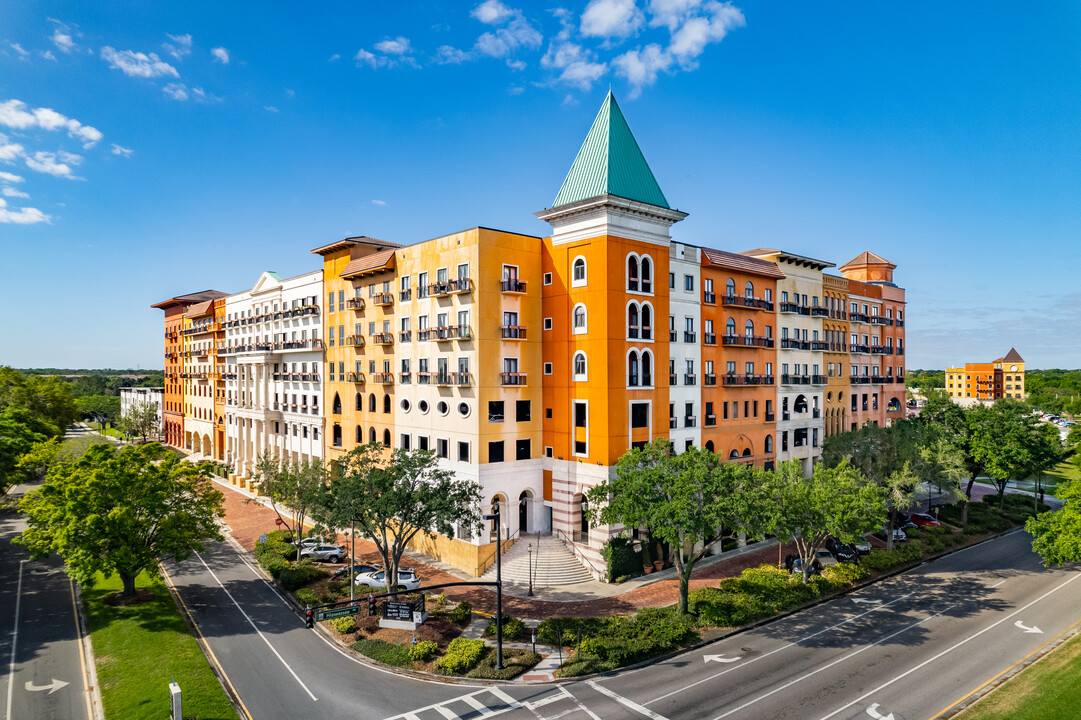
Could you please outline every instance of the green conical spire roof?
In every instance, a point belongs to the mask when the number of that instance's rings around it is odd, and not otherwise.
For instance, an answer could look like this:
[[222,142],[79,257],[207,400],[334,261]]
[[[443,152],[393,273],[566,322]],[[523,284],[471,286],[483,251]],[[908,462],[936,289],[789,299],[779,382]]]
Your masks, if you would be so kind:
[[611,91],[610,90],[553,203],[553,208],[600,195],[609,194],[669,209],[668,203],[644,157]]

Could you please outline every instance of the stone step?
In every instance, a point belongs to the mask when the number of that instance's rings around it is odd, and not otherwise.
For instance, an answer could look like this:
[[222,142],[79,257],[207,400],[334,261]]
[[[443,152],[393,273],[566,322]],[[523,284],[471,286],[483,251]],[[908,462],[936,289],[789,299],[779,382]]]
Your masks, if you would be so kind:
[[[518,541],[502,558],[502,577],[505,581],[528,584],[531,564],[533,576],[533,584],[540,587],[558,585],[575,584],[593,579],[589,571],[566,546],[560,539],[545,536],[529,536]],[[487,580],[494,580],[496,572],[494,565],[485,572],[483,577]],[[528,552],[531,543],[533,552]]]

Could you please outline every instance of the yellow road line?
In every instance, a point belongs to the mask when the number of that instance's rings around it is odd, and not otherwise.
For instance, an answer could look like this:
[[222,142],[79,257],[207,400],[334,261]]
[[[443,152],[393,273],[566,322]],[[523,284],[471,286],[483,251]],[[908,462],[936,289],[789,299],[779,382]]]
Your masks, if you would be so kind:
[[254,720],[239,694],[236,690],[224,669],[206,640],[193,616],[164,567],[159,562],[159,567],[166,582],[183,609],[191,624],[195,629],[201,644],[205,649],[214,665],[227,685],[231,693],[236,699],[248,720]]
[[1021,665],[1034,655],[1041,652],[1049,645],[1054,642],[1075,627],[1081,624],[1081,620],[1078,620],[1051,638],[1024,657],[1009,666],[986,681],[976,688],[955,701],[948,706],[931,717],[930,720],[936,720],[975,694],[979,692],[998,679],[1018,666]]
[[69,576],[69,585],[73,606],[73,612],[77,634],[77,642],[79,649],[79,656],[83,681],[88,720],[94,720],[93,710],[91,698],[91,692],[87,677],[87,665],[83,643],[82,629],[80,624],[74,584]]

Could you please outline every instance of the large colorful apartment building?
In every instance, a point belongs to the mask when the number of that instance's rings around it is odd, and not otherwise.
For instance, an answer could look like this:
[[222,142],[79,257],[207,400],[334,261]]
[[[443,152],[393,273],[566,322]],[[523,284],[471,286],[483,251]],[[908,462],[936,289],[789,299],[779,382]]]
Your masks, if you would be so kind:
[[[608,477],[626,450],[665,436],[679,449],[702,446],[727,460],[767,467],[795,457],[810,472],[826,436],[870,422],[884,425],[901,416],[904,392],[904,291],[893,284],[894,264],[867,252],[828,274],[834,263],[772,248],[736,253],[673,240],[671,229],[688,215],[670,206],[612,95],[608,94],[552,205],[535,214],[551,226],[550,236],[539,237],[478,227],[407,246],[359,235],[314,248],[322,268],[290,280],[265,272],[252,290],[224,298],[219,355],[225,363],[225,457],[238,484],[249,481],[260,453],[331,462],[365,442],[433,451],[457,476],[480,483],[485,511],[499,507],[503,527],[420,541],[417,548],[477,575],[490,563],[494,539],[540,532],[558,537],[595,575],[612,528],[589,525],[586,491]],[[203,408],[185,396],[179,407]]]
[[1012,348],[1007,354],[988,363],[967,363],[962,367],[945,369],[946,390],[955,402],[961,404],[988,403],[1003,398],[1025,399],[1025,362],[1016,349]]

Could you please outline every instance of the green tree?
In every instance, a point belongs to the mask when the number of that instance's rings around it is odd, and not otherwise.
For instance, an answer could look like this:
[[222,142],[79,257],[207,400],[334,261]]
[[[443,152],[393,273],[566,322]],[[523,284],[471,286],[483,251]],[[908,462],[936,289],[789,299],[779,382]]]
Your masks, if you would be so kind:
[[347,520],[376,545],[382,558],[390,591],[394,593],[401,559],[410,541],[420,533],[432,538],[436,533],[453,538],[456,526],[466,526],[473,532],[480,532],[482,526],[479,508],[482,498],[479,483],[456,478],[450,471],[440,467],[438,457],[431,451],[396,449],[388,455],[381,443],[370,443],[355,448],[334,463],[333,479],[325,488],[320,506],[327,519],[344,526]]
[[101,423],[103,431],[107,423],[116,424],[120,415],[121,405],[120,398],[106,395],[87,395],[76,398],[78,411],[84,418],[89,417]]
[[1050,566],[1081,561],[1081,481],[1071,481],[1057,485],[1056,496],[1065,503],[1059,510],[1042,513],[1026,521],[1026,531],[1033,536],[1033,550],[1040,555],[1045,566]]
[[[296,535],[295,542],[303,537],[305,521],[313,507],[318,501],[326,479],[326,471],[321,462],[308,460],[298,461],[273,457],[268,450],[264,452],[255,465],[254,479],[259,483],[259,492],[270,498],[272,506],[285,528]],[[283,509],[291,516],[291,525],[282,518]]]
[[1021,402],[1011,399],[997,400],[989,409],[986,420],[978,425],[973,436],[972,449],[974,455],[983,465],[984,471],[997,489],[1001,506],[1004,501],[1005,490],[1010,480],[1027,477],[1037,463],[1036,449],[1039,443],[1036,421],[1028,407]]
[[722,463],[716,454],[693,446],[677,455],[668,439],[658,438],[645,447],[631,449],[617,461],[613,477],[593,487],[587,492],[592,520],[604,524],[648,529],[650,535],[673,547],[679,583],[679,606],[682,613],[688,613],[689,582],[695,565],[726,532],[746,532],[753,535],[763,534],[769,524],[769,504],[762,485],[757,483],[752,469],[736,463]]
[[867,479],[855,468],[843,462],[835,467],[817,464],[810,478],[803,478],[801,462],[790,461],[781,465],[773,477],[771,490],[775,511],[772,532],[780,539],[794,538],[802,561],[804,583],[808,582],[817,553],[830,535],[843,542],[853,542],[870,527],[882,525],[885,514],[885,492],[883,488]]
[[48,426],[47,434],[51,437],[62,435],[65,429],[79,416],[70,386],[58,377],[34,375],[26,376],[12,368],[4,366],[0,368],[0,412],[10,407],[20,408],[28,412],[32,417]]
[[24,467],[20,464],[25,455],[29,453],[35,445],[44,442],[48,437],[49,427],[31,415],[26,410],[16,407],[9,407],[0,412],[0,496],[12,486],[31,478]]
[[158,444],[118,449],[107,445],[93,445],[82,457],[70,462],[55,462],[49,470],[44,484],[25,495],[19,507],[26,516],[29,527],[15,541],[26,546],[35,560],[56,552],[64,559],[70,576],[81,584],[91,586],[96,572],[119,574],[125,596],[135,595],[135,579],[141,571],[156,572],[158,558],[169,555],[181,561],[202,548],[207,540],[222,538],[215,520],[223,514],[223,497],[200,468],[176,457]]
[[160,427],[159,412],[158,405],[151,403],[137,403],[128,408],[127,412],[123,414],[117,422],[117,428],[128,437],[141,437],[144,444],[151,435],[157,435]]

